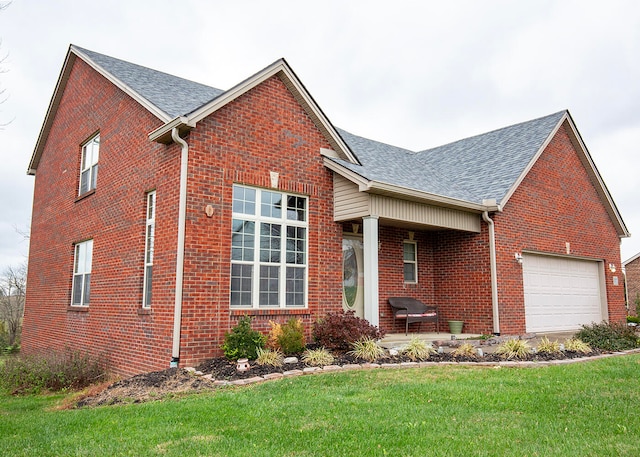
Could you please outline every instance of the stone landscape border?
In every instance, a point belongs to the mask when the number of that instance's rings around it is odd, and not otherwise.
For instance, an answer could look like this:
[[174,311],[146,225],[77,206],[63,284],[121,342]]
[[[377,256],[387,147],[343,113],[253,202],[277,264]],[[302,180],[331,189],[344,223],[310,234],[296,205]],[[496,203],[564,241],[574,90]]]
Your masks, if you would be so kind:
[[279,373],[274,373],[231,381],[227,380],[215,380],[211,374],[204,374],[191,366],[184,369],[193,375],[209,381],[216,387],[248,385],[267,381],[313,374],[342,372],[358,370],[381,369],[422,368],[438,366],[462,366],[504,368],[530,368],[572,364],[631,354],[640,353],[640,348],[631,350],[614,352],[592,356],[544,361],[518,361],[514,360],[478,362],[431,362],[427,361],[417,362],[384,363],[380,364],[374,363],[335,365],[329,365],[322,367],[307,367],[301,370],[296,369]]

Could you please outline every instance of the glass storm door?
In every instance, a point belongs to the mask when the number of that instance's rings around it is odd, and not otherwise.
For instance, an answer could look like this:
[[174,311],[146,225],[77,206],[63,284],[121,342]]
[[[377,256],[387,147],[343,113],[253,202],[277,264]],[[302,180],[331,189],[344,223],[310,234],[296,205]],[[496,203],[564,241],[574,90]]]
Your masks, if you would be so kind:
[[358,317],[364,317],[364,311],[363,288],[364,281],[363,258],[363,243],[361,238],[355,237],[344,237],[342,246],[343,258],[343,309],[347,311],[354,311]]

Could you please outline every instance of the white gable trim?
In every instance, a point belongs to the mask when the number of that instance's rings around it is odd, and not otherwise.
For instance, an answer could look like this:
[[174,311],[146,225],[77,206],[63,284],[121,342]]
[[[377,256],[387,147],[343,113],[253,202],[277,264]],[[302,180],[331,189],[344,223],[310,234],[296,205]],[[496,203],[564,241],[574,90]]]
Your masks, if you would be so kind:
[[543,143],[540,148],[511,187],[500,204],[503,209],[509,200],[523,181],[552,140],[558,132],[562,125],[566,122],[570,130],[570,139],[577,153],[579,158],[593,182],[594,186],[610,217],[616,227],[619,238],[629,237],[630,234],[606,186],[581,137],[569,112],[565,110],[565,113]]
[[[312,119],[318,128],[324,133],[332,147],[340,157],[353,163],[359,163],[356,157],[338,133],[284,59],[280,59],[254,75],[225,92],[207,104],[180,118],[174,119],[149,134],[149,140],[163,142],[168,141],[172,128],[182,126],[184,130],[191,130],[197,123],[268,79],[274,76],[278,75]],[[187,121],[182,124],[183,119]]]
[[360,191],[373,194],[384,195],[396,198],[424,203],[431,205],[464,210],[477,213],[481,213],[485,211],[494,212],[501,210],[497,205],[484,205],[426,192],[410,188],[368,179],[330,159],[325,157],[323,160],[325,166],[329,169],[350,181],[358,185]]

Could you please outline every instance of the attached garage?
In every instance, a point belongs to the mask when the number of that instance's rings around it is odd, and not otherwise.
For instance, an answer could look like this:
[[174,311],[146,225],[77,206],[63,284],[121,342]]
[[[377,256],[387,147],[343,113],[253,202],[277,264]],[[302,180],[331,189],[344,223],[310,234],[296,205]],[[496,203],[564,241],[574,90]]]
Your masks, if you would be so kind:
[[604,287],[601,280],[601,262],[545,255],[525,254],[523,258],[523,274],[526,328],[527,332],[543,332],[573,330],[579,329],[583,324],[602,321],[606,313],[603,297]]

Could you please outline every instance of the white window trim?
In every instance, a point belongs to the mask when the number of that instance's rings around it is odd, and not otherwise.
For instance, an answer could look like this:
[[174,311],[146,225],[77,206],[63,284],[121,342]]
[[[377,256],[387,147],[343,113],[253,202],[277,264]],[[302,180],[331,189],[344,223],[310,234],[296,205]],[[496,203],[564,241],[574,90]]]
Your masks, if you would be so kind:
[[[143,294],[142,307],[148,310],[151,306],[151,297],[148,297],[148,281],[151,281],[151,288],[153,281],[153,272],[150,279],[148,276],[148,270],[150,266],[153,271],[154,250],[155,244],[155,235],[156,195],[156,191],[152,191],[147,194],[145,233],[144,267],[143,290]],[[149,229],[151,228],[152,234],[150,238],[149,234]],[[149,245],[150,241],[152,244],[151,250],[149,250]],[[150,208],[152,214],[149,216]],[[150,259],[148,256],[150,253]]]
[[[75,244],[74,249],[74,253],[73,276],[71,294],[71,306],[78,307],[86,307],[90,304],[85,302],[85,279],[86,275],[89,275],[89,286],[91,289],[91,275],[92,267],[93,245],[93,240],[87,240]],[[81,299],[79,304],[74,304],[74,295],[76,284],[79,277],[82,281],[81,286]],[[81,266],[80,260],[84,258],[84,261]]]
[[[78,189],[79,195],[85,194],[95,189],[98,185],[92,187],[92,182],[96,179],[93,175],[97,175],[97,167],[99,159],[100,139],[100,134],[97,133],[84,143],[83,143],[82,148]],[[83,191],[82,184],[82,175],[86,172],[88,172],[88,188]],[[91,154],[91,162],[85,164],[85,156],[90,152]]]
[[[309,200],[308,196],[282,191],[278,189],[270,189],[235,184],[232,186],[256,190],[255,214],[237,213],[232,211],[232,219],[251,221],[255,223],[254,236],[254,261],[231,260],[231,265],[236,264],[253,265],[253,271],[251,296],[252,306],[229,305],[233,309],[308,309],[308,285],[309,263]],[[287,196],[300,197],[306,199],[305,212],[305,221],[287,219],[286,205],[282,210],[281,217],[277,218],[260,215],[263,192],[271,192],[283,194],[283,202],[287,202]],[[281,225],[281,232],[283,236],[280,248],[280,263],[260,262],[260,226],[262,222]],[[279,299],[279,306],[259,306],[260,282],[260,266],[279,266],[280,270],[278,295]],[[301,265],[295,264],[287,264],[286,259],[286,226],[295,227],[301,227],[306,229],[305,244],[305,263]],[[304,306],[286,306],[286,269],[288,265],[304,269]],[[229,296],[232,292],[230,287]]]
[[[403,240],[403,279],[405,284],[418,284],[418,249],[416,241],[408,240]],[[404,264],[413,264],[415,280],[411,281],[407,281],[405,277],[404,270]],[[412,244],[414,247],[414,260],[404,260],[405,246],[408,244]]]

